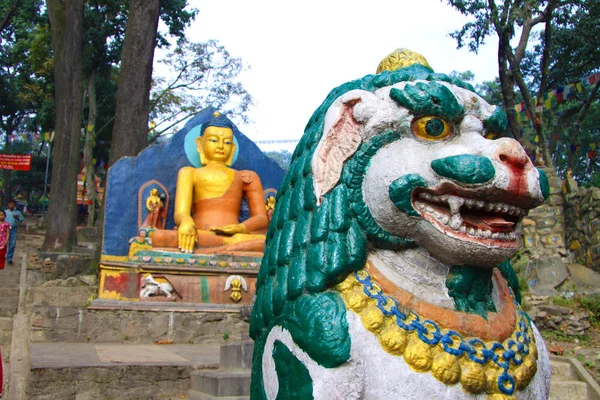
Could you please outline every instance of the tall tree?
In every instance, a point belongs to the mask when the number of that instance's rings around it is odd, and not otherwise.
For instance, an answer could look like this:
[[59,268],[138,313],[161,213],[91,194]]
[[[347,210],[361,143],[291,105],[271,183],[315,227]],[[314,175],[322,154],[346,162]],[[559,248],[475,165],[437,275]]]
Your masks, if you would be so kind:
[[123,156],[134,156],[147,146],[149,105],[149,97],[152,80],[152,69],[159,16],[159,0],[130,0],[129,14],[122,54],[121,70],[113,132],[113,141],[111,151],[111,164]]
[[[552,14],[557,4],[557,0],[539,1],[495,1],[497,0],[467,2],[462,0],[448,0],[449,4],[456,8],[463,14],[474,17],[476,21],[467,23],[462,29],[451,34],[457,41],[459,48],[463,46],[466,39],[471,50],[476,52],[489,34],[496,33],[498,40],[498,69],[503,98],[503,104],[507,114],[512,135],[517,139],[521,139],[520,125],[517,118],[515,107],[515,86],[518,86],[527,108],[533,113],[535,112],[535,97],[527,86],[521,68],[521,63],[525,54],[534,27],[539,24],[545,24],[545,31],[549,33],[551,28]],[[539,114],[532,119],[547,164],[552,165],[552,161],[547,146],[547,140]],[[538,95],[543,95],[546,88],[547,75],[548,71],[547,66],[549,39],[548,35],[548,41],[544,47],[542,58],[541,73],[542,77]],[[516,35],[517,28],[521,28],[517,44],[514,48],[512,43]]]
[[[579,22],[586,21],[586,26],[597,24],[598,14],[589,12],[590,7],[597,8],[598,0],[531,0],[509,1],[497,0],[481,1],[448,0],[448,3],[465,15],[475,19],[450,35],[456,39],[459,48],[468,43],[470,50],[476,52],[489,35],[496,34],[498,38],[498,57],[499,79],[503,103],[508,116],[511,133],[518,140],[527,147],[531,147],[531,143],[526,143],[530,138],[525,137],[515,109],[518,97],[515,90],[517,87],[526,109],[530,115],[535,138],[547,166],[554,166],[550,150],[554,145],[551,140],[569,119],[578,114],[585,118],[586,103],[593,101],[596,95],[592,92],[582,96],[574,109],[561,115],[550,124],[544,116],[544,96],[557,82],[555,78],[561,57],[553,42],[559,38],[559,34],[568,41],[575,37],[583,37],[576,29],[578,23],[570,20],[571,16],[579,14]],[[568,54],[564,54],[562,64],[563,74],[568,70],[573,71],[573,66],[581,62],[591,65],[587,60],[570,63]],[[598,42],[596,38],[593,42],[596,46],[594,52],[598,51]],[[527,52],[528,47],[536,47],[534,52]],[[535,27],[540,25],[542,29],[535,33]]]
[[[27,96],[34,71],[28,62],[28,48],[34,35],[35,23],[40,22],[41,18],[40,14],[41,0],[24,0],[20,1],[8,0],[0,0],[0,100],[0,132],[3,136],[2,151],[6,153],[11,153],[12,140],[15,134],[23,128],[25,117],[33,111],[34,105]],[[12,191],[12,171],[3,169],[4,193],[1,203],[6,204],[10,198]]]
[[77,243],[77,233],[76,229],[77,219],[76,187],[80,161],[79,154],[82,119],[82,73],[81,69],[84,0],[47,0],[47,4],[51,27],[54,53],[55,77],[56,133],[54,142],[51,199],[47,230],[42,248],[46,250],[61,251],[68,251]]
[[111,164],[124,156],[135,156],[148,145],[149,98],[152,80],[152,68],[155,46],[168,46],[168,42],[163,35],[157,33],[159,15],[169,28],[169,35],[181,38],[185,28],[196,15],[196,10],[188,11],[184,10],[188,0],[131,0],[129,4],[129,13],[123,49],[121,56],[121,72],[117,97],[117,106],[113,131],[113,140],[111,150]]

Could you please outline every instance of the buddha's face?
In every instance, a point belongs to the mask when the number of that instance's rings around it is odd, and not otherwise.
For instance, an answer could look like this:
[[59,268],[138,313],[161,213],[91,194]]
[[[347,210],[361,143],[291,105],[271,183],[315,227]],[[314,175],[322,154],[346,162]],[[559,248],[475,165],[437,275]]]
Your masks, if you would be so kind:
[[198,150],[202,159],[203,158],[207,161],[213,161],[222,162],[231,166],[232,156],[235,150],[235,146],[233,138],[233,132],[230,128],[209,126],[205,129],[204,134],[197,139]]

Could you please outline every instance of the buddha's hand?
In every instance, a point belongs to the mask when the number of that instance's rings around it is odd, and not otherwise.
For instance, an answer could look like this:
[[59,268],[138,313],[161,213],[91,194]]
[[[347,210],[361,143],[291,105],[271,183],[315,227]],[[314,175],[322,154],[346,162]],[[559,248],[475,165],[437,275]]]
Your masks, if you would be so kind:
[[178,246],[181,251],[185,253],[191,253],[193,252],[196,239],[196,227],[192,218],[183,220],[178,229]]
[[218,234],[229,235],[229,236],[237,234],[248,234],[249,232],[245,225],[241,224],[230,224],[232,225],[228,225],[217,227],[211,227],[210,230]]

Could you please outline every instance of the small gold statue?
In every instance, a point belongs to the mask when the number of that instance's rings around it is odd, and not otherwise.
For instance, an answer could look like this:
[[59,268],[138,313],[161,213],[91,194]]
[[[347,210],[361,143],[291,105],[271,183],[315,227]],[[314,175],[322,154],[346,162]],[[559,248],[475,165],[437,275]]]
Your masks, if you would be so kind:
[[270,222],[273,216],[274,211],[276,203],[276,197],[273,195],[269,195],[266,200],[265,205],[269,222]]
[[158,229],[164,229],[164,222],[163,213],[164,205],[157,188],[152,188],[150,194],[146,200],[146,206],[148,214],[142,226],[145,227],[150,227]]
[[[239,171],[230,168],[236,148],[233,135],[233,123],[216,111],[210,120],[202,124],[200,136],[196,140],[202,168],[184,167],[178,172],[175,201],[174,216],[175,223],[178,227],[177,231],[155,231],[152,237],[153,245],[157,247],[178,247],[182,252],[191,253],[197,244],[200,248],[219,248],[234,251],[262,251],[264,243],[268,220],[264,202],[262,185],[259,177],[255,172],[247,170]],[[239,216],[243,197],[247,199],[251,217],[240,223]]]

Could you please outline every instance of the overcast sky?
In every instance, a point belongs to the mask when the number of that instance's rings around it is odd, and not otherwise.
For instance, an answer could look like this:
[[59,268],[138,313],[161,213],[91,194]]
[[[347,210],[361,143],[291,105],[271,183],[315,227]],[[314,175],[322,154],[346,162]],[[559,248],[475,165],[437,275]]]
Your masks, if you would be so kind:
[[354,1],[328,0],[279,1],[263,0],[188,0],[190,6],[199,9],[198,16],[187,32],[187,37],[192,41],[218,40],[233,56],[241,57],[250,70],[243,73],[241,81],[254,99],[255,104],[249,114],[252,124],[240,126],[241,131],[254,140],[295,139],[300,137],[309,118],[331,89],[341,84],[374,72],[381,59],[398,47],[408,48],[424,55],[436,72],[473,71],[477,82],[492,80],[497,76],[497,40],[492,36],[477,56],[465,49],[457,50],[455,41],[447,34],[461,28],[467,20],[444,2],[437,0]]

